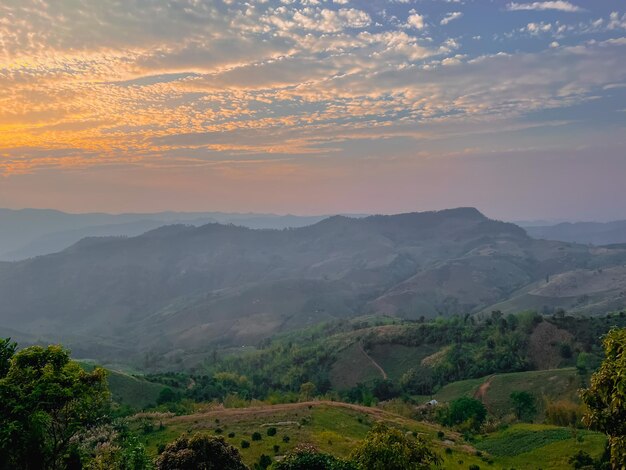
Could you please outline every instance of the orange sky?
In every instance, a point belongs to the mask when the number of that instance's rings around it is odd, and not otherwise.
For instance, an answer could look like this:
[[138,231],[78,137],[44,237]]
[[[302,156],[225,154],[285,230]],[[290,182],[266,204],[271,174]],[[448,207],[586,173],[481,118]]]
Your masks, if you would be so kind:
[[626,194],[616,175],[625,174],[626,62],[626,15],[622,2],[608,1],[581,6],[568,2],[503,3],[501,9],[481,1],[453,4],[429,0],[417,3],[347,0],[251,1],[247,3],[217,0],[55,2],[44,0],[6,0],[0,6],[0,207],[51,207],[75,211],[223,210],[308,213],[355,212],[388,212],[474,205],[498,217],[626,217],[626,210],[614,203]]

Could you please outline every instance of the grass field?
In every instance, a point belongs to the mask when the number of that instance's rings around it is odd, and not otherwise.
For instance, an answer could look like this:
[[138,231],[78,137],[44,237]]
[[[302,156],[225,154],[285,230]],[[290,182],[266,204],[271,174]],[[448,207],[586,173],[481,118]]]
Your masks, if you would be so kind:
[[[583,450],[595,456],[601,455],[605,441],[602,435],[586,431],[578,431],[575,436],[570,429],[551,426],[522,424],[478,438],[474,444],[467,443],[456,432],[434,425],[415,421],[379,409],[334,402],[308,402],[302,403],[232,409],[216,408],[203,410],[188,416],[142,415],[136,425],[150,454],[156,457],[159,446],[171,441],[183,434],[191,435],[197,432],[223,436],[227,442],[238,448],[247,464],[252,466],[263,453],[276,459],[293,449],[297,444],[306,443],[312,444],[320,450],[341,457],[348,457],[355,445],[366,436],[373,423],[381,420],[406,432],[417,432],[425,437],[444,459],[443,469],[468,469],[470,465],[477,465],[482,469],[557,469],[570,468],[566,461],[579,450]],[[154,430],[143,434],[141,420],[152,420]],[[274,426],[278,432],[270,437],[267,430]],[[261,436],[260,440],[254,441],[251,435],[257,431]],[[240,443],[244,440],[250,442],[250,447],[243,449]],[[438,431],[444,431],[444,438],[438,438]]]
[[526,469],[566,469],[572,467],[567,460],[581,449],[596,458],[601,455],[606,441],[604,436],[598,433],[582,430],[578,430],[535,424],[517,424],[503,431],[493,434],[481,439],[475,444],[478,449],[489,453],[496,462],[505,468]]
[[438,346],[427,344],[420,346],[406,346],[399,344],[388,343],[384,344],[378,344],[373,347],[369,354],[385,371],[390,379],[396,381],[400,379],[402,375],[411,368],[419,368],[423,359],[428,356],[432,355],[440,349]]
[[435,398],[442,402],[448,402],[462,396],[475,397],[481,399],[491,414],[500,417],[511,412],[510,394],[515,391],[527,391],[535,396],[538,410],[537,420],[543,420],[543,411],[544,401],[568,400],[578,402],[578,390],[581,386],[581,381],[574,368],[552,370],[499,374],[477,379],[455,382],[445,386],[435,394]]
[[[213,409],[186,416],[164,417],[157,415],[153,418],[154,430],[141,436],[151,455],[156,456],[159,444],[165,444],[181,435],[199,432],[222,436],[231,444],[238,448],[247,464],[252,466],[263,453],[276,459],[303,442],[312,444],[320,450],[341,457],[348,457],[355,445],[366,436],[373,423],[382,421],[408,432],[418,432],[426,437],[445,459],[444,469],[465,469],[470,464],[485,464],[476,454],[476,450],[462,440],[457,433],[445,429],[445,440],[437,439],[438,426],[417,422],[379,409],[334,402],[311,402],[303,403],[256,407],[240,409]],[[277,434],[269,437],[266,430],[271,427],[277,427]],[[252,441],[253,432],[260,432],[262,440]],[[241,448],[242,439],[251,443],[249,448]],[[285,435],[289,437],[289,442],[284,442]],[[450,453],[445,452],[446,446],[451,449]],[[278,446],[278,452],[274,452],[274,445]],[[163,428],[158,427],[162,422]]]
[[359,343],[355,342],[341,351],[331,369],[330,378],[331,383],[334,389],[339,390],[343,390],[352,387],[358,383],[365,383],[382,378],[380,371],[374,366],[370,358],[363,352]]
[[[128,374],[118,371],[107,369],[107,377],[109,388],[111,392],[113,400],[120,405],[127,405],[137,409],[141,409],[155,404],[160,391],[167,386],[161,384],[150,382],[139,377]],[[85,370],[92,370],[95,366],[92,362],[78,361]]]

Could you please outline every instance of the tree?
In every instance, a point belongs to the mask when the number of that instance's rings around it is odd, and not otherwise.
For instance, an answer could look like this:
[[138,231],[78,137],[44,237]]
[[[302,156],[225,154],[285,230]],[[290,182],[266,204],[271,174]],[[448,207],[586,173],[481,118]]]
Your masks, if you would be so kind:
[[536,412],[535,397],[531,393],[524,391],[515,391],[510,394],[510,398],[512,402],[515,413],[518,419],[532,419]]
[[5,377],[9,369],[10,365],[10,360],[14,356],[17,346],[15,342],[11,342],[10,338],[4,339],[0,339],[0,379]]
[[246,470],[247,468],[243,463],[238,450],[229,444],[221,437],[214,437],[197,434],[190,438],[183,436],[168,444],[156,461],[156,469],[161,470]]
[[[7,456],[0,464],[0,469],[16,468],[32,470],[64,468],[66,459],[70,458],[70,442],[84,427],[96,424],[106,417],[109,406],[109,395],[104,369],[96,368],[90,373],[83,370],[77,363],[70,360],[69,353],[59,345],[46,347],[32,346],[12,355],[7,372],[0,380],[0,455]],[[7,344],[5,340],[0,348],[6,357]]]
[[461,424],[467,424],[472,430],[478,430],[485,420],[487,415],[487,411],[483,403],[476,399],[468,397],[462,397],[451,402],[448,408],[443,413],[441,420],[442,424],[449,426],[453,426]]
[[279,462],[274,463],[273,470],[357,470],[356,464],[341,460],[329,454],[319,452],[315,447],[308,445],[300,445],[293,451],[288,454],[284,459]]
[[316,391],[316,387],[314,383],[310,382],[304,382],[300,387],[300,397],[302,401],[308,401],[312,399],[315,395]]
[[438,466],[441,462],[440,456],[431,449],[421,437],[408,436],[396,428],[390,428],[381,423],[377,423],[368,434],[365,440],[358,444],[352,453],[352,459],[361,468],[369,470],[423,470],[430,469],[432,465]]
[[581,391],[581,398],[588,409],[582,421],[589,427],[593,427],[606,433],[610,449],[612,469],[626,469],[626,328],[621,329],[612,329],[603,339],[605,358],[600,367],[592,376],[590,387]]

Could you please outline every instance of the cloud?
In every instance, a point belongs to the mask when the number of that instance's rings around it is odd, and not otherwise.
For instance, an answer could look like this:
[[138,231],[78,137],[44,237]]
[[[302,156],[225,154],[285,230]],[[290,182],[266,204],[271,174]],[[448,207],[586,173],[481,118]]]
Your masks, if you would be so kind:
[[424,28],[425,27],[424,18],[423,16],[417,13],[413,13],[408,16],[407,21],[407,26],[413,28],[420,30]]
[[586,10],[567,1],[559,0],[555,1],[550,1],[526,3],[522,3],[512,2],[507,5],[507,10],[512,11],[539,10],[537,11],[550,10],[556,10],[566,12],[582,12]]
[[452,21],[460,18],[463,16],[463,12],[449,12],[440,22],[441,25],[446,25]]

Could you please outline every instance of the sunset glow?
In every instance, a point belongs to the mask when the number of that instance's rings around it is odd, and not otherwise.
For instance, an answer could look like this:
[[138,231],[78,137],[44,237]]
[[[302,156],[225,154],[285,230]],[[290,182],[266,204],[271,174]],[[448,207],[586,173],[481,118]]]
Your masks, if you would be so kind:
[[[70,210],[220,209],[312,213],[416,210],[475,204],[494,217],[508,211],[519,217],[551,217],[596,214],[597,218],[626,216],[624,206],[600,207],[602,201],[623,198],[626,169],[626,11],[621,1],[568,2],[296,0],[251,0],[99,1],[5,0],[0,3],[0,207],[54,207]],[[551,202],[553,191],[564,191],[571,196]],[[90,188],[78,197],[79,188]]]

